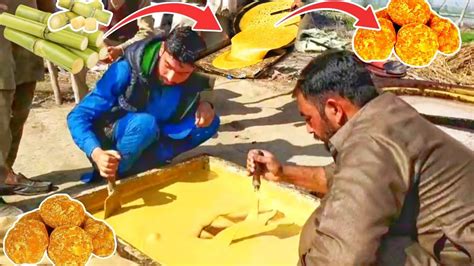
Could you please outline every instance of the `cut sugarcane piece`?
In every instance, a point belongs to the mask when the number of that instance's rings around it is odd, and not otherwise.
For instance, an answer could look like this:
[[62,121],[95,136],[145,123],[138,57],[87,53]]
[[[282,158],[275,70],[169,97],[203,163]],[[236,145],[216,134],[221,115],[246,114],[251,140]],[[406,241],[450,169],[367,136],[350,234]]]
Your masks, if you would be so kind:
[[84,60],[85,63],[87,68],[89,68],[89,69],[93,67],[97,64],[99,60],[99,56],[97,52],[89,48],[88,48],[84,51],[82,51],[74,49],[67,49],[69,50]]
[[20,46],[45,59],[50,61],[68,71],[74,74],[78,73],[82,70],[84,66],[84,62],[81,58],[64,48],[56,44],[22,32],[7,27],[4,31],[4,37],[8,40]]
[[47,24],[48,20],[51,15],[51,13],[45,12],[22,4],[21,3],[16,10],[15,15],[20,17],[38,22],[43,24]]
[[97,20],[94,18],[86,18],[85,20],[84,31],[88,33],[89,32],[93,32],[97,31],[98,27]]
[[104,60],[108,58],[108,52],[107,47],[103,46],[104,47],[91,47],[92,50],[96,51],[99,55],[99,60]]
[[94,0],[90,2],[89,1],[89,5],[96,9],[98,9],[103,10],[104,8],[104,7],[101,1],[99,0]]
[[54,32],[50,32],[45,24],[15,16],[7,13],[2,13],[0,16],[0,25],[4,25],[4,26],[30,34],[36,37],[42,38],[53,42],[71,47],[76,49],[83,50],[87,49],[88,43],[88,38],[84,36],[70,32],[64,31]]
[[81,30],[84,26],[85,22],[85,18],[83,16],[79,16],[70,20],[70,23],[73,30]]
[[92,17],[97,19],[98,22],[102,24],[107,25],[109,24],[112,17],[112,13],[108,11],[103,11],[105,10],[95,8],[89,3],[77,2],[73,0],[58,0],[58,2],[57,2],[59,6],[74,12],[75,13],[81,16],[88,17]]

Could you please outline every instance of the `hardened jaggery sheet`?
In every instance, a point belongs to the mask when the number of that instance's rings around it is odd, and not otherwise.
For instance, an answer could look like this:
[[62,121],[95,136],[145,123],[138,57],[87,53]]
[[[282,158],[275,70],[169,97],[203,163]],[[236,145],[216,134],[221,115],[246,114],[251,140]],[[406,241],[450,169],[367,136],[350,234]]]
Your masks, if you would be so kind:
[[198,67],[205,71],[209,73],[235,78],[241,79],[248,78],[257,78],[261,74],[267,69],[276,63],[281,59],[288,53],[288,49],[283,49],[273,50],[268,53],[264,60],[258,63],[244,68],[236,69],[225,70],[214,67],[212,63],[215,58],[221,54],[226,52],[230,50],[231,46],[230,45],[199,60],[196,63]]

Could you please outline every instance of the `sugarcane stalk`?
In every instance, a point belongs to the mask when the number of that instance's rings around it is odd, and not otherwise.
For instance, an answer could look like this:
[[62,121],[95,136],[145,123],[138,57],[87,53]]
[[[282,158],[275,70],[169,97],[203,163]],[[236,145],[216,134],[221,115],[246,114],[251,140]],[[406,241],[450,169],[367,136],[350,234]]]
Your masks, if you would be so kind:
[[77,32],[76,32],[69,28],[65,28],[66,31],[72,32],[76,34],[79,34],[87,38],[88,38],[88,46],[93,47],[100,47],[104,46],[103,35],[105,34],[101,31],[100,30],[93,33]]
[[71,32],[64,31],[54,32],[50,32],[47,28],[47,26],[38,22],[26,19],[19,17],[6,13],[2,13],[0,16],[0,24],[12,29],[18,30],[32,35],[36,37],[43,38],[50,41],[77,49],[81,50],[85,50],[88,45],[88,38]]
[[86,35],[89,41],[89,46],[98,47],[102,47],[104,44],[103,38],[104,34],[105,33],[99,30],[93,33],[84,34]]
[[87,68],[89,68],[89,69],[93,67],[97,64],[99,60],[99,56],[97,52],[89,48],[85,49],[87,50],[82,51],[74,49],[67,49],[69,50],[76,55],[83,59],[85,63]]
[[73,0],[58,0],[58,2],[57,2],[59,6],[67,9],[72,11],[77,14],[84,17],[92,17],[97,19],[101,24],[108,25],[110,22],[112,16],[112,12],[107,12],[103,10],[100,8],[94,8],[93,5],[88,4],[90,3],[77,2]]
[[4,37],[8,40],[24,48],[45,59],[50,61],[59,66],[72,73],[77,73],[81,71],[84,66],[84,61],[80,58],[71,52],[64,48],[56,44],[22,32],[7,27],[4,31]]
[[97,31],[98,28],[97,21],[95,18],[86,18],[85,21],[84,26],[84,30],[87,32],[93,32]]
[[27,6],[22,4],[21,3],[16,10],[15,14],[16,16],[35,21],[43,24],[47,24],[49,17],[53,14],[46,12]]
[[426,96],[444,99],[455,100],[468,103],[474,103],[474,96],[465,95],[446,91],[442,91],[429,89],[404,88],[383,88],[382,90],[385,92],[390,92],[394,93],[398,95],[407,95]]
[[108,58],[108,52],[107,47],[103,46],[105,47],[91,47],[92,50],[96,51],[99,55],[99,60],[104,60]]

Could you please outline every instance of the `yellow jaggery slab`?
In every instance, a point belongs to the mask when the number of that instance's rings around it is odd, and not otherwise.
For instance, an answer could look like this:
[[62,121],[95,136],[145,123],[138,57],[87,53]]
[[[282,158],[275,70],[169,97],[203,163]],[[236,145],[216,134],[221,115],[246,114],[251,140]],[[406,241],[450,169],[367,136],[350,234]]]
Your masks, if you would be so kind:
[[48,251],[48,257],[57,265],[85,265],[89,261],[93,248],[91,237],[82,229],[76,226],[59,226],[51,233]]
[[[293,265],[298,259],[299,234],[302,226],[317,206],[316,202],[302,196],[297,192],[266,182],[262,182],[258,217],[263,219],[270,209],[279,212],[267,224],[238,232],[231,245],[223,246],[210,233],[204,233],[204,239],[199,237],[203,229],[221,216],[229,217],[236,225],[240,225],[255,204],[256,197],[250,178],[245,178],[220,166],[212,166],[211,170],[183,170],[180,175],[162,185],[143,191],[138,191],[135,196],[123,200],[122,212],[109,218],[105,221],[112,226],[119,237],[163,265],[183,265],[187,264],[200,265]],[[100,211],[93,215],[101,220],[104,213]]]
[[387,11],[392,21],[398,25],[402,26],[413,23],[426,24],[429,20],[431,16],[431,10],[429,4],[424,0],[391,0],[388,5]]
[[212,62],[214,66],[221,69],[232,69],[241,68],[261,62],[269,51],[283,47],[292,42],[295,38],[298,30],[297,26],[293,25],[279,28],[261,26],[257,27],[253,27],[239,33],[233,37],[231,41],[232,43],[231,50],[220,55]]
[[357,29],[354,38],[354,50],[360,58],[366,61],[380,61],[387,60],[391,56],[393,48],[395,44],[396,40],[396,33],[392,22],[388,20],[383,18],[378,19],[381,29],[382,30]]
[[460,47],[461,43],[461,38],[458,29],[453,22],[448,19],[440,17],[433,13],[429,23],[430,28],[435,32],[438,37],[439,47],[439,51],[445,54],[449,55],[454,53],[458,51]]
[[403,63],[413,66],[427,66],[434,58],[438,49],[438,39],[434,31],[426,25],[413,23],[404,26],[398,31],[395,49],[396,54]]
[[81,226],[84,221],[85,217],[85,212],[83,206],[77,200],[73,200],[69,197],[65,195],[54,195],[43,201],[39,209],[40,214],[43,220],[46,224],[52,228],[54,228],[65,225],[70,225]]
[[5,253],[15,264],[35,264],[40,262],[43,257],[48,246],[48,233],[46,227],[42,222],[35,220],[24,220],[15,224],[15,225],[8,233],[5,240]]
[[[259,27],[264,26],[269,27],[273,27],[275,23],[290,13],[291,12],[284,12],[273,15],[271,13],[278,11],[287,9],[291,7],[292,1],[283,1],[279,2],[269,2],[257,5],[245,13],[242,17],[239,23],[239,27],[241,31],[247,30],[252,27]],[[282,24],[278,27],[282,27],[300,22],[300,16],[295,16]]]
[[225,70],[242,68],[250,66],[255,64],[261,62],[269,51],[283,47],[292,42],[296,37],[298,29],[297,25],[301,19],[298,15],[275,28],[274,24],[290,12],[285,12],[274,15],[270,13],[286,9],[291,7],[292,1],[280,1],[278,2],[269,2],[258,5],[252,8],[243,15],[239,23],[240,32],[233,37],[231,41],[232,45],[230,51],[223,53],[214,59],[212,63],[214,67]]
[[116,246],[115,236],[111,228],[101,221],[96,220],[91,217],[87,217],[84,223],[83,228],[86,233],[88,233],[92,240],[93,248],[93,254],[100,257],[107,257],[113,254],[115,250]]

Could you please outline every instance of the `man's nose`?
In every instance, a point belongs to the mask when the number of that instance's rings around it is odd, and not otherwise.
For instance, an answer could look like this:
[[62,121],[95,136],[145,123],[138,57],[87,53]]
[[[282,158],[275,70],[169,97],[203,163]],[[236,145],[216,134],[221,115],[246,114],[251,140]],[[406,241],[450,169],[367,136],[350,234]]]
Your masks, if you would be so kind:
[[176,71],[170,70],[166,73],[166,78],[168,82],[172,82],[174,78],[176,73],[174,72]]

